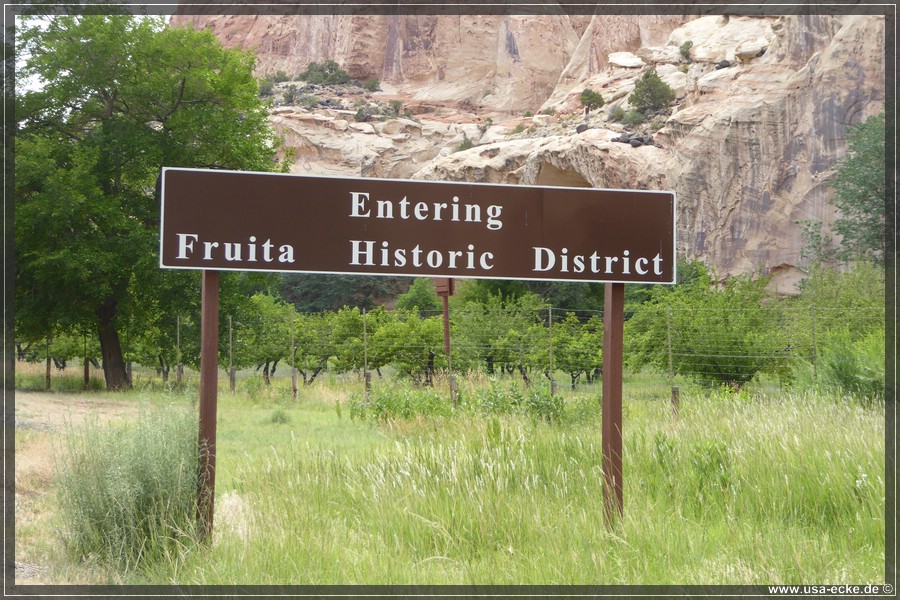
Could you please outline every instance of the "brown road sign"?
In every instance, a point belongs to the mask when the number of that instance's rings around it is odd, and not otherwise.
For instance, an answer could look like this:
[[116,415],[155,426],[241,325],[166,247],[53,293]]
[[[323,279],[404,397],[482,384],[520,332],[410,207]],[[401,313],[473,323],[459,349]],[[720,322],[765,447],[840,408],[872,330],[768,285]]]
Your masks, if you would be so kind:
[[675,283],[675,197],[673,192],[497,185],[403,180],[315,177],[281,174],[167,168],[163,170],[160,266],[170,268],[472,278],[608,282]]

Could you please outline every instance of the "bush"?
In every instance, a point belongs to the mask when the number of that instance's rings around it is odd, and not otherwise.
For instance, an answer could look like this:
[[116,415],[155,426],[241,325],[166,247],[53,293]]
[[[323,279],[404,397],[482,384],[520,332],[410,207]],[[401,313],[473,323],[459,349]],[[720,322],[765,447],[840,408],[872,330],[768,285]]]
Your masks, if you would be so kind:
[[679,51],[684,60],[691,62],[691,56],[690,51],[694,43],[690,40],[688,40],[679,46]]
[[354,117],[357,122],[366,122],[371,121],[374,115],[374,110],[370,107],[363,107],[358,109]]
[[271,415],[269,419],[270,423],[278,425],[283,424],[288,424],[291,422],[291,418],[284,408],[279,407],[274,410]]
[[68,550],[79,559],[95,559],[120,570],[129,571],[174,558],[186,543],[195,537],[199,455],[196,420],[190,411],[169,409],[140,414],[136,423],[127,426],[103,428],[94,423],[81,432],[69,431],[66,450],[61,458],[58,476],[58,494],[63,523],[62,536]]
[[470,148],[474,147],[474,143],[464,134],[463,140],[455,147],[454,152],[458,152],[470,149]]
[[660,79],[655,69],[650,68],[637,80],[634,91],[629,97],[629,102],[635,109],[645,114],[665,108],[675,100],[675,92]]
[[609,117],[612,121],[617,122],[622,121],[626,115],[626,111],[619,105],[615,105],[610,109],[609,113]]
[[644,117],[642,113],[636,110],[630,110],[625,112],[620,121],[625,125],[632,126],[642,124],[644,120]]
[[850,332],[846,327],[831,335],[821,359],[821,382],[823,387],[868,400],[875,400],[883,397],[885,388],[885,333],[883,329],[873,331],[865,337],[854,342]]
[[283,101],[287,104],[293,104],[297,98],[297,89],[295,85],[289,85],[284,95]]
[[307,69],[297,76],[303,80],[310,84],[343,84],[351,81],[350,75],[345,71],[333,60],[329,60],[322,63],[312,62],[308,64]]
[[259,86],[259,96],[269,96],[273,94],[274,82],[267,79],[260,81]]
[[310,109],[315,107],[320,103],[319,99],[315,95],[307,94],[299,98],[298,102],[305,107]]
[[400,419],[410,419],[420,415],[427,416],[451,416],[453,408],[447,396],[431,388],[421,389],[413,389],[403,386],[377,386],[370,391],[368,402],[358,395],[353,395],[350,400],[350,415],[352,419],[364,419],[369,418],[378,422],[385,422]]
[[376,78],[370,78],[363,83],[362,87],[369,92],[373,92],[380,91],[380,81]]

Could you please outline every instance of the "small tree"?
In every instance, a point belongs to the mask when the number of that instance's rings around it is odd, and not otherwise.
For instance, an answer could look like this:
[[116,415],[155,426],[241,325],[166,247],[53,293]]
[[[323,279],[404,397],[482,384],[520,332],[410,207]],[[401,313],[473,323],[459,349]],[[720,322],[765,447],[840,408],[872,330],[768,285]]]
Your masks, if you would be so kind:
[[659,110],[671,104],[675,99],[675,93],[670,86],[661,80],[655,69],[649,69],[637,80],[634,91],[629,97],[629,102],[633,108],[645,114]]
[[396,308],[407,310],[436,311],[441,309],[441,302],[436,293],[433,282],[430,278],[418,278],[413,283],[407,292],[397,297]]
[[833,230],[842,236],[842,259],[860,258],[883,264],[885,259],[885,113],[877,115],[869,118],[863,123],[850,128],[847,135],[849,146],[847,155],[838,163],[834,187],[836,194],[832,201],[841,214],[834,224]]
[[587,117],[589,112],[592,110],[601,108],[605,103],[602,95],[590,89],[586,88],[581,92],[579,99],[584,107],[584,116]]

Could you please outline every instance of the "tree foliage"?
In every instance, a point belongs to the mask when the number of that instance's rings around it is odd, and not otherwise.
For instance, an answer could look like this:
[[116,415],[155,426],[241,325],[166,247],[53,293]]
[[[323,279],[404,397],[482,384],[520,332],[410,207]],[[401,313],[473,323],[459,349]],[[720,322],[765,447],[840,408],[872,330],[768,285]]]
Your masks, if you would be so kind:
[[658,75],[655,69],[651,67],[636,82],[634,91],[628,98],[629,102],[633,108],[645,114],[659,110],[668,106],[675,100],[675,93]]
[[885,150],[885,113],[883,112],[849,129],[847,136],[849,146],[847,155],[837,165],[837,177],[834,183],[835,194],[832,201],[841,214],[833,225],[833,231],[841,236],[842,258],[869,260],[883,264],[885,259],[885,209],[886,205]]
[[327,60],[322,63],[314,62],[309,63],[305,71],[298,75],[298,78],[310,84],[340,84],[349,83],[351,79],[350,75],[340,67],[338,63],[332,60]]
[[412,284],[407,292],[397,297],[396,308],[407,310],[438,311],[442,309],[442,302],[436,293],[433,281],[429,278],[417,278]]
[[579,99],[585,110],[585,114],[592,110],[601,108],[604,104],[604,100],[601,94],[586,87],[580,94]]
[[92,15],[55,17],[39,25],[26,21],[17,35],[17,55],[24,57],[21,76],[36,79],[38,87],[16,89],[16,295],[18,332],[27,338],[41,337],[57,329],[92,325],[99,335],[107,386],[115,389],[128,386],[118,331],[127,312],[130,318],[173,309],[195,285],[196,274],[163,272],[158,268],[159,203],[158,188],[161,166],[177,166],[272,170],[275,157],[275,140],[253,76],[254,57],[245,51],[225,50],[210,32],[167,28],[163,19]]
[[670,364],[675,373],[692,377],[704,382],[738,386],[748,383],[759,372],[775,372],[786,364],[780,358],[787,349],[786,337],[780,329],[777,309],[769,301],[765,280],[741,276],[732,278],[720,289],[703,268],[699,277],[674,287],[658,286],[651,293],[651,301],[640,306],[626,324],[625,340],[628,359],[634,369],[649,364],[667,372]]

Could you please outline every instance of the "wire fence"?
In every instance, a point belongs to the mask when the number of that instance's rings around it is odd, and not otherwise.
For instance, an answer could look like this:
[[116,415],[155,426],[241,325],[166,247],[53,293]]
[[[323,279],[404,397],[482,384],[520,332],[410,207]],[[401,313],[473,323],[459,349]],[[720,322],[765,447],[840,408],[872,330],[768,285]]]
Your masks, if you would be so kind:
[[[279,312],[251,318],[223,315],[220,321],[219,365],[229,373],[233,390],[237,370],[258,374],[268,382],[276,373],[310,385],[324,372],[366,374],[387,369],[427,385],[437,372],[476,373],[523,378],[524,382],[564,380],[571,387],[596,381],[602,373],[603,310],[548,307],[506,310],[477,307],[449,312],[449,355],[445,350],[443,311],[398,311],[346,309],[325,313],[298,313],[289,305],[282,305]],[[876,307],[794,306],[778,303],[768,307],[729,308],[641,306],[625,312],[625,367],[632,370],[653,369],[672,382],[678,376],[709,382],[741,386],[761,374],[787,379],[802,373],[815,384],[819,378],[823,357],[870,331],[884,330],[884,308]],[[176,315],[151,338],[131,333],[123,344],[126,360],[156,369],[158,376],[183,381],[185,365],[195,369],[199,361],[199,315]],[[60,340],[29,346],[27,353],[19,344],[20,360],[47,360],[48,379],[51,355],[57,368],[65,365],[65,353],[98,366],[98,350],[89,351],[85,336],[63,352]]]

